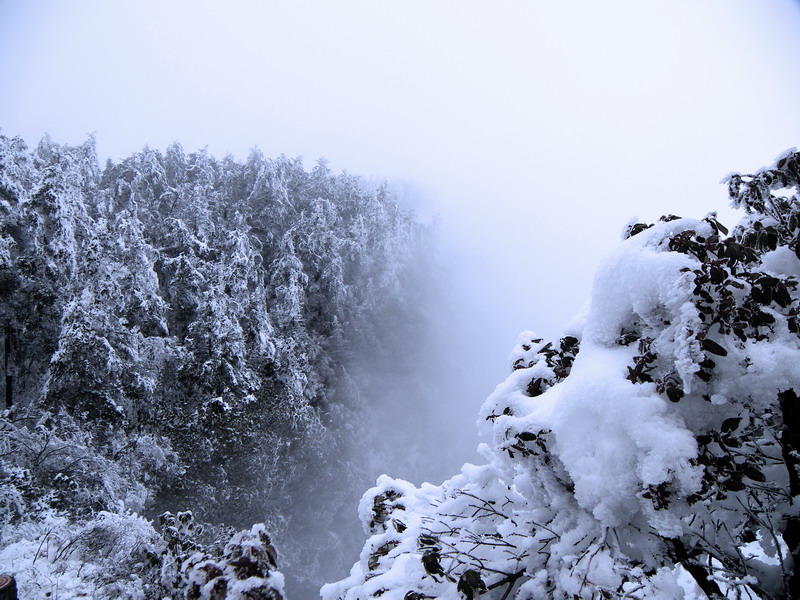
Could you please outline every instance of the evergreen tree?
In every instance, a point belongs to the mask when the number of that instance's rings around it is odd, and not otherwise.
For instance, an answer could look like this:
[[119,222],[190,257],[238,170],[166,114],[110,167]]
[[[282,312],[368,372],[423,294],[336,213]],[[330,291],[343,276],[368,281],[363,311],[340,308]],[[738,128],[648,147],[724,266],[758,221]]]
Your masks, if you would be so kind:
[[[43,544],[52,510],[58,513],[58,549],[46,558],[50,575],[70,568],[73,554],[91,566],[82,580],[103,598],[122,593],[150,597],[177,594],[204,598],[220,585],[240,589],[239,554],[224,545],[233,534],[222,523],[248,528],[255,522],[267,522],[309,589],[319,585],[322,551],[310,563],[292,539],[312,511],[317,527],[333,528],[345,505],[347,485],[360,475],[347,461],[352,444],[345,428],[360,422],[358,388],[350,374],[353,345],[377,335],[386,304],[384,272],[394,278],[420,256],[394,251],[413,247],[426,232],[384,194],[370,191],[355,177],[334,175],[321,165],[307,173],[299,159],[268,159],[254,150],[243,164],[229,157],[219,161],[204,151],[187,154],[175,143],[164,154],[148,148],[99,170],[92,139],[77,147],[58,145],[46,138],[31,152],[21,140],[0,136],[0,325],[6,410],[0,419],[0,507],[5,507],[1,544],[37,560],[21,536],[27,526]],[[142,535],[141,552],[121,542],[131,555],[114,567],[69,536],[91,539],[106,553],[117,527],[128,527]],[[157,531],[130,512],[188,514],[185,532]],[[95,578],[99,565],[116,573],[133,559],[143,565],[128,587]],[[253,558],[267,598],[284,594],[257,559]],[[27,597],[45,597],[40,581],[32,576],[21,584]],[[235,543],[251,548],[259,536],[253,529]],[[353,229],[363,231],[363,243],[353,244]],[[325,497],[324,510],[305,499]],[[198,551],[188,572],[179,566]],[[308,534],[330,535],[309,527]]]

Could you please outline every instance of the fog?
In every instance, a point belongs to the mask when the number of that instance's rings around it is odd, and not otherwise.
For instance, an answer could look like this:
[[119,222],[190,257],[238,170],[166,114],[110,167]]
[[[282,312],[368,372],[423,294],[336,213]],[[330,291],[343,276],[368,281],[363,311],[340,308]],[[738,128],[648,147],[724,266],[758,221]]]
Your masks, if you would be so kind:
[[[78,143],[95,131],[100,159],[118,160],[146,145],[161,149],[177,139],[188,152],[206,146],[212,154],[242,157],[255,145],[267,155],[303,156],[308,167],[324,156],[334,171],[346,170],[372,180],[388,180],[401,201],[427,222],[437,221],[441,239],[438,259],[446,269],[447,308],[434,309],[423,357],[448,355],[442,362],[419,360],[417,373],[392,373],[381,421],[387,424],[387,443],[411,445],[410,432],[424,433],[420,452],[438,459],[385,465],[412,479],[438,479],[456,471],[463,460],[474,460],[475,435],[467,432],[479,404],[507,372],[506,358],[520,330],[529,329],[554,338],[589,299],[593,271],[632,217],[651,221],[666,213],[698,218],[715,209],[727,226],[736,221],[719,180],[731,171],[751,172],[800,140],[800,37],[800,4],[789,0],[756,3],[737,0],[658,2],[474,2],[470,1],[210,2],[4,0],[0,5],[0,125],[5,135],[20,135],[32,144],[47,132],[59,143]],[[409,417],[397,398],[418,398],[418,420],[436,427],[397,426]]]
[[755,4],[743,1],[681,2],[366,2],[75,2],[5,0],[0,6],[0,115],[5,133],[36,141],[47,131],[58,142],[78,143],[95,131],[100,156],[118,159],[146,145],[162,149],[176,139],[188,150],[207,146],[213,154],[243,156],[256,144],[268,155],[303,156],[311,165],[319,156],[329,159],[331,168],[383,179],[411,181],[427,212],[441,214],[443,234],[463,275],[463,293],[486,321],[486,340],[478,345],[498,378],[507,349],[521,327],[554,336],[586,299],[595,265],[630,218],[653,219],[666,212],[695,216],[727,208],[720,180],[729,170],[751,171],[797,143],[800,121],[796,108],[800,78],[800,7],[789,0]]

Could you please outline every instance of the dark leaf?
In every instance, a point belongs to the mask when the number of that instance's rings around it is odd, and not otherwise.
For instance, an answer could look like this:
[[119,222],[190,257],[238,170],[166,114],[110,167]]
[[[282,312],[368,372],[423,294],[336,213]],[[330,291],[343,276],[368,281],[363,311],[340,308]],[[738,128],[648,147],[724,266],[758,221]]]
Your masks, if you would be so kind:
[[560,340],[560,346],[562,350],[566,352],[576,350],[579,343],[579,340],[573,336],[566,336]]
[[724,420],[721,426],[721,432],[725,433],[734,431],[739,425],[742,419],[738,417],[734,417],[730,418]]
[[[725,239],[725,251],[724,255],[732,259],[736,260],[740,260],[745,257],[742,246],[730,239]],[[721,252],[721,257],[723,254]]]
[[704,314],[713,314],[714,310],[711,306],[704,304],[699,304],[699,302],[696,306],[699,311]]
[[741,491],[745,489],[745,485],[742,481],[737,479],[732,478],[723,484],[723,485],[727,490],[732,491]]
[[403,600],[424,600],[433,599],[434,597],[411,590],[406,593]]
[[421,546],[436,546],[438,543],[438,538],[426,534],[422,534],[418,539],[418,544]]
[[631,237],[653,226],[642,223],[637,223],[628,227],[627,233],[627,237]]
[[443,569],[440,563],[440,555],[438,551],[434,549],[426,550],[421,559],[421,561],[427,573],[434,575],[443,575],[444,573]]
[[769,230],[765,237],[765,245],[772,251],[776,250],[778,243],[779,238],[777,233],[773,228],[769,228]]
[[787,288],[784,285],[778,284],[773,291],[773,299],[777,304],[783,308],[786,308],[792,302],[791,297]]
[[710,276],[711,282],[715,284],[719,284],[723,282],[727,276],[727,272],[722,268],[715,265],[710,266]]
[[479,572],[473,569],[469,569],[464,572],[459,579],[457,587],[457,590],[466,596],[467,600],[477,600],[478,594],[487,590],[486,584],[481,577]]
[[676,403],[680,401],[684,397],[684,392],[679,388],[672,386],[668,386],[666,389],[666,393],[670,401]]
[[740,537],[741,542],[746,544],[753,542],[757,540],[757,538],[755,534],[752,530],[748,528],[743,531]]
[[713,377],[712,373],[708,371],[701,369],[694,374],[700,379],[705,382],[710,382]]
[[528,395],[532,397],[536,397],[540,395],[545,391],[544,387],[545,383],[545,380],[541,378],[534,378],[528,385],[526,390]]
[[728,353],[727,350],[712,340],[708,339],[703,339],[701,343],[701,347],[706,351],[719,356],[727,356]]
[[765,326],[772,325],[775,321],[775,317],[768,313],[762,311],[758,311],[752,316],[751,322],[754,327]]
[[699,366],[705,369],[714,369],[716,365],[714,361],[708,357],[706,356],[704,360],[703,361],[699,363]]
[[738,448],[741,446],[741,442],[735,437],[728,435],[722,437],[720,441],[726,446],[732,448]]
[[744,464],[741,469],[744,475],[750,479],[757,482],[766,482],[766,478],[759,468],[753,465],[748,464]]
[[751,295],[754,301],[760,304],[764,305],[768,305],[772,300],[772,290],[769,288],[765,288],[757,286],[753,286],[751,291]]

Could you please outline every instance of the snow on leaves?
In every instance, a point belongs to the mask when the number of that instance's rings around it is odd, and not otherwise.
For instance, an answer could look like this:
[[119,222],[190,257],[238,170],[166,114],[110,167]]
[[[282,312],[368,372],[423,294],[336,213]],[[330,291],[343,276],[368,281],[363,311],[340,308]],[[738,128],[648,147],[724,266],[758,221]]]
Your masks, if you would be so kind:
[[598,270],[588,315],[561,340],[550,344],[526,331],[510,356],[512,371],[485,402],[477,424],[490,443],[480,448],[487,461],[483,466],[465,465],[460,474],[438,486],[416,487],[383,475],[363,499],[360,514],[371,537],[348,578],[323,588],[324,600],[510,598],[681,598],[689,596],[799,598],[800,522],[795,515],[800,492],[797,429],[800,424],[797,391],[800,387],[800,295],[797,284],[800,271],[800,152],[788,151],[769,170],[727,177],[732,202],[748,213],[731,233],[712,214],[701,220],[664,217],[658,224],[630,224],[625,240]]

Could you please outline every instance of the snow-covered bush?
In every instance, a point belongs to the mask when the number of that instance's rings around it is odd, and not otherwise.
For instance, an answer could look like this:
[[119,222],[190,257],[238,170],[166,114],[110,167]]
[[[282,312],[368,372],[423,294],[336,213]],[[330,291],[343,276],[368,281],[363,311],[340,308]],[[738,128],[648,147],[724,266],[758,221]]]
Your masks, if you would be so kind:
[[202,544],[202,528],[195,524],[191,513],[167,514],[161,518],[161,531],[157,531],[151,522],[135,514],[102,512],[87,520],[73,521],[54,511],[47,511],[35,519],[29,519],[4,527],[0,541],[0,569],[15,576],[22,598],[33,600],[56,598],[90,597],[97,600],[176,598],[191,600],[283,600],[283,576],[277,569],[277,555],[262,524],[255,525],[249,530],[226,535],[225,539]]
[[[180,470],[174,463],[174,456],[166,439],[149,436],[128,438],[120,432],[103,446],[71,416],[24,409],[5,410],[0,417],[0,477],[4,484],[3,496],[10,509],[3,513],[3,519],[12,521],[46,509],[53,509],[75,517],[84,517],[102,511],[140,511],[150,502],[159,485],[169,481],[180,474]],[[19,505],[18,509],[10,510],[11,504]]]
[[148,521],[134,514],[102,512],[87,520],[74,521],[53,511],[47,511],[36,518],[23,521],[3,529],[0,556],[0,569],[15,576],[21,598],[32,600],[83,597],[110,600],[118,598],[141,599],[159,597],[164,590],[159,581],[158,562],[164,543]]
[[485,466],[465,465],[460,474],[438,486],[416,486],[384,476],[363,498],[359,512],[369,539],[347,579],[323,587],[324,600],[401,600],[478,598],[660,598],[707,597],[800,598],[800,580],[793,567],[799,558],[800,446],[800,290],[800,152],[788,151],[770,169],[727,178],[731,200],[747,214],[730,235],[712,214],[701,220],[665,217],[655,224],[632,224],[619,248],[598,269],[588,310],[571,324],[558,342],[546,342],[529,332],[523,333],[511,356],[511,374],[484,403],[478,424],[488,442],[481,447]]
[[[204,532],[204,527],[195,521],[191,511],[176,514],[166,513],[159,518],[166,549],[160,555],[160,573],[162,585],[172,594],[178,594],[189,600],[283,600],[283,576],[277,569],[277,553],[263,524],[255,524],[248,530],[236,533],[229,529],[215,532]],[[214,541],[202,544],[202,539],[209,533],[216,533]]]
[[283,600],[283,575],[276,570],[277,555],[263,526],[259,524],[253,526],[250,530],[236,533],[225,546],[221,557],[211,557],[197,552],[182,565],[187,586],[186,596],[187,600],[214,600],[218,598],[228,600]]

